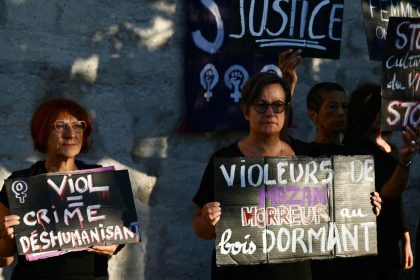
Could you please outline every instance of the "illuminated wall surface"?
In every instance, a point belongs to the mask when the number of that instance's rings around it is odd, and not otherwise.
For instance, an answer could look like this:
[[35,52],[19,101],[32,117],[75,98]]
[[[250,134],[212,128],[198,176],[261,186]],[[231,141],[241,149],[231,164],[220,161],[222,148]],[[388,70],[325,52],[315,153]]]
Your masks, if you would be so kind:
[[[184,89],[185,54],[184,45],[186,34],[186,2],[182,0],[122,0],[116,1],[90,0],[58,1],[0,0],[0,142],[0,179],[5,179],[11,171],[28,167],[41,156],[33,152],[28,126],[34,107],[45,99],[62,96],[74,99],[88,108],[94,119],[93,148],[81,158],[87,162],[97,162],[103,165],[113,165],[118,169],[129,169],[143,242],[135,245],[129,245],[109,262],[109,273],[112,279],[209,279],[210,261],[213,243],[195,238],[191,223],[195,207],[191,200],[198,187],[202,173],[212,152],[244,136],[243,132],[224,132],[201,134],[181,133],[186,113]],[[305,100],[307,91],[317,82],[331,80],[343,84],[347,91],[351,91],[360,83],[366,81],[380,82],[381,62],[369,61],[360,1],[345,1],[340,60],[306,58],[298,71],[299,81],[293,102],[293,127],[290,134],[303,140],[313,140],[314,128],[307,118]],[[414,202],[418,197],[418,185],[408,188],[410,211],[419,205]],[[412,170],[419,169],[418,155]],[[419,182],[418,178],[410,181]]]

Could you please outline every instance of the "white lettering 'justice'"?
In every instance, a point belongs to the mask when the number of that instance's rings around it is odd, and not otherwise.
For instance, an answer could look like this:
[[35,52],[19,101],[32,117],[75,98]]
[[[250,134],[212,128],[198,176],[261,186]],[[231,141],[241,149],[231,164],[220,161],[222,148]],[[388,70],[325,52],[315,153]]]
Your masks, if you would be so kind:
[[[343,4],[331,4],[329,0],[320,1],[311,11],[308,8],[309,4],[309,0],[290,0],[274,0],[270,6],[271,1],[267,0],[255,0],[247,1],[249,3],[249,9],[247,12],[244,4],[244,0],[240,0],[239,8],[240,26],[240,32],[228,34],[231,38],[239,39],[245,36],[247,29],[252,37],[260,37],[265,35],[268,37],[278,37],[284,35],[295,38],[300,38],[302,39],[307,37],[311,40],[318,40],[326,38],[336,41],[342,40],[335,36],[333,31],[340,29],[335,27],[342,22],[341,18],[337,17],[338,11],[343,9]],[[315,29],[317,19],[326,8],[329,15],[328,31],[324,34],[316,34]],[[268,27],[268,18],[277,16],[279,19],[279,26],[275,29]],[[261,15],[256,16],[255,11],[257,2],[262,8]],[[302,3],[299,11],[297,7],[298,3]],[[256,18],[260,19],[257,28]]]

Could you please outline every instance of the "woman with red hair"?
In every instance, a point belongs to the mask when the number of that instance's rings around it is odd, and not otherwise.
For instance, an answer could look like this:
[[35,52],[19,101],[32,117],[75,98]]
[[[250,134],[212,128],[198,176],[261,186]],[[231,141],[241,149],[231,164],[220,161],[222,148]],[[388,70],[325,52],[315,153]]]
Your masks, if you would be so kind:
[[[31,125],[31,134],[35,150],[45,154],[44,160],[37,162],[27,169],[13,172],[9,178],[18,178],[34,176],[39,174],[55,172],[65,172],[100,167],[96,165],[89,165],[75,159],[82,151],[86,151],[89,145],[92,128],[92,121],[87,111],[77,103],[68,99],[54,99],[42,103],[32,116]],[[117,250],[117,244],[108,246],[94,246],[85,251],[73,252],[50,258],[30,262],[23,256],[19,255],[17,263],[12,275],[12,279],[93,279],[99,276],[107,276],[107,256],[113,255]],[[0,256],[7,259],[8,264],[13,259],[16,252],[16,244],[14,236],[14,227],[20,223],[20,216],[10,214],[5,188],[3,187],[0,193]]]

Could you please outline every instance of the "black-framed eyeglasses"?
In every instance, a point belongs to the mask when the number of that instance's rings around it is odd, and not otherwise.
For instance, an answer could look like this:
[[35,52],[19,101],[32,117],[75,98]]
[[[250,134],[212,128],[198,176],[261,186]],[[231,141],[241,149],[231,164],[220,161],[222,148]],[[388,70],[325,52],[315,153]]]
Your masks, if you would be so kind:
[[269,105],[270,106],[274,113],[281,113],[285,110],[286,106],[286,103],[282,101],[275,101],[270,103],[262,101],[258,101],[253,104],[253,106],[254,110],[258,113],[265,113],[268,109]]
[[85,121],[74,121],[62,120],[58,120],[54,122],[53,128],[57,133],[61,133],[70,128],[76,133],[81,133],[86,129],[86,125],[87,126]]

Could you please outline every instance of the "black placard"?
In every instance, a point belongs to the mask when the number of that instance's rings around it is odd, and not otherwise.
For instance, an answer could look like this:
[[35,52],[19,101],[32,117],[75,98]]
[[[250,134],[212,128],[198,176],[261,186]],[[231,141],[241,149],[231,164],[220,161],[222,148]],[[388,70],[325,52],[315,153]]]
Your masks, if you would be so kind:
[[18,254],[27,254],[58,250],[63,251],[70,249],[86,248],[95,245],[102,245],[132,243],[140,241],[139,227],[129,178],[127,170],[119,171],[59,173],[44,174],[26,178],[6,179],[5,184],[11,213],[20,216],[20,224],[14,227]]
[[187,32],[185,48],[186,65],[185,70],[185,86],[187,112],[186,126],[182,129],[192,132],[199,132],[216,131],[232,129],[244,129],[248,127],[240,108],[241,88],[250,75],[262,71],[270,71],[281,75],[281,71],[277,66],[277,55],[258,55],[254,53],[239,54],[227,48],[229,28],[229,11],[230,1],[216,0],[205,1],[187,0],[188,11],[187,16]]
[[223,214],[216,226],[216,261],[218,266],[282,263],[310,259],[322,259],[371,255],[376,255],[376,220],[369,197],[374,188],[374,162],[371,156],[335,156],[331,158],[285,157],[247,158],[216,158],[214,162],[214,178],[215,200],[220,202]]
[[381,126],[383,131],[397,131],[406,126],[411,125],[420,126],[420,18],[390,18],[388,29],[388,35],[384,52],[383,67],[382,90],[382,97],[383,101]]
[[[239,1],[217,0],[187,0],[187,28],[185,48],[185,70],[186,122],[180,131],[201,132],[240,129],[245,129],[249,126],[244,118],[240,107],[241,95],[241,89],[248,77],[258,72],[265,71],[282,74],[277,65],[277,56],[281,49],[303,49],[302,56],[315,55],[300,45],[290,44],[261,52],[239,50],[229,48],[231,18],[240,12],[231,12],[231,4]],[[326,11],[331,8],[331,4],[321,6],[315,19],[317,24],[313,31],[318,35],[323,34],[318,28],[323,30],[326,26],[320,24],[321,14],[323,18]],[[335,41],[338,48],[330,49],[319,57],[338,57],[340,41]],[[312,8],[315,2],[320,4],[320,1],[289,1],[296,2],[299,7],[305,2]],[[334,36],[338,36],[338,27],[341,22],[335,22],[334,27],[331,32]],[[281,5],[285,10],[293,5],[282,1]],[[265,1],[255,1],[257,7]],[[337,16],[342,10],[336,9]],[[335,1],[332,3],[341,3],[344,1]],[[270,0],[270,6],[275,2]]]
[[240,52],[273,52],[277,53],[281,50],[288,48],[299,48],[303,49],[303,56],[325,58],[331,58],[338,59],[340,55],[340,51],[342,27],[343,11],[344,4],[343,0],[324,1],[320,0],[307,0],[299,1],[295,0],[287,1],[278,1],[270,0],[258,1],[252,0],[248,1],[240,0],[231,1],[230,18],[230,28],[229,41],[230,47]]
[[364,25],[368,44],[369,56],[371,60],[382,61],[384,48],[387,35],[388,22],[391,17],[406,17],[415,18],[420,17],[420,1],[418,0],[361,0],[364,17]]

